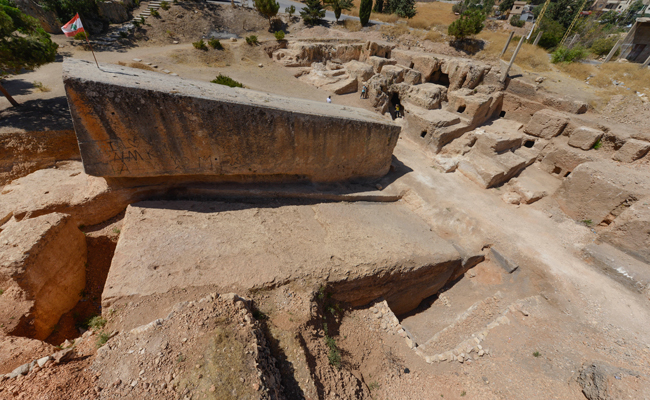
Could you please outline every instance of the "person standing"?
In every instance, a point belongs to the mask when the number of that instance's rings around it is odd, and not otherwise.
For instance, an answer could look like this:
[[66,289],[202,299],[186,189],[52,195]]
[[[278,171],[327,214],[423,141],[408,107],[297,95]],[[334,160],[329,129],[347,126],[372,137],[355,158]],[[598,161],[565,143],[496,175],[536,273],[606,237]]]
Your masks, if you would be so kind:
[[331,96],[328,96],[327,101],[326,99],[327,103],[332,103]]
[[399,118],[401,117],[400,104],[396,104],[395,107],[395,118]]

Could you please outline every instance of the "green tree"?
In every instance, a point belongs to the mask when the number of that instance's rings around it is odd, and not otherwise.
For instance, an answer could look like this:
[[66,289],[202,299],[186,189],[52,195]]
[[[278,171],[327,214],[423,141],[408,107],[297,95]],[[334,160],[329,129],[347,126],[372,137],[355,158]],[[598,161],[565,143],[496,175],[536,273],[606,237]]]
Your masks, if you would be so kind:
[[448,34],[459,40],[462,40],[468,37],[479,33],[482,31],[486,17],[484,13],[478,10],[469,10],[464,12],[461,16],[448,27]]
[[351,10],[353,6],[352,0],[324,0],[325,6],[332,9],[335,15],[337,23],[341,15],[342,10]]
[[510,11],[512,9],[515,0],[505,0],[499,4],[499,9],[502,13],[506,13]]
[[294,5],[289,6],[291,7],[287,7],[286,6],[285,11],[288,15],[289,13],[289,17],[292,18],[294,13],[296,12],[296,9]]
[[[33,69],[46,63],[54,61],[58,45],[52,42],[49,36],[40,26],[37,20],[25,14],[17,8],[8,0],[0,0],[0,77],[6,74],[17,73],[22,69]],[[0,90],[14,106],[19,105],[0,84]]]
[[257,10],[268,19],[271,28],[272,26],[272,20],[277,14],[279,10],[280,6],[276,0],[254,0],[254,5]]
[[551,49],[556,47],[560,42],[565,32],[565,28],[558,22],[550,19],[545,16],[543,20],[540,24],[540,29],[543,33],[538,44],[541,47],[545,49]]
[[98,8],[95,0],[41,0],[36,1],[47,10],[54,11],[59,19],[65,23],[74,17],[76,13],[79,13],[82,18],[89,17],[94,17],[98,16]]
[[373,11],[379,13],[383,13],[384,4],[384,0],[376,0],[373,9]]
[[359,16],[360,22],[362,26],[366,26],[368,23],[372,10],[372,6],[373,0],[361,0],[361,2],[359,10]]
[[402,18],[411,18],[416,15],[415,0],[389,0],[389,4],[391,4],[391,12],[397,15]]
[[325,15],[325,10],[320,0],[308,0],[305,2],[306,6],[300,12],[301,17],[302,17],[305,24],[314,26],[312,25],[320,24]]
[[510,25],[517,27],[522,27],[525,25],[525,21],[521,20],[520,16],[518,15],[512,15],[512,16],[509,21]]

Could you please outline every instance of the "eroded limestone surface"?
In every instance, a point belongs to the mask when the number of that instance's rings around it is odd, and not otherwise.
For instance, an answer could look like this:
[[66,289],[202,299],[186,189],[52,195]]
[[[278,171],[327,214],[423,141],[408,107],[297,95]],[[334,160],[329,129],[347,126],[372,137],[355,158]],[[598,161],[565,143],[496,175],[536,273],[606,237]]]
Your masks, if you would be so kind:
[[383,296],[398,314],[416,307],[421,300],[437,292],[462,267],[460,254],[452,245],[435,234],[426,223],[402,205],[369,203],[325,203],[312,205],[260,207],[244,204],[209,202],[143,202],[129,206],[102,297],[104,307],[123,297],[167,292],[173,289],[213,285],[246,289],[277,285],[299,279],[330,284],[335,299],[359,306]]
[[67,59],[64,63],[64,81],[85,170],[90,175],[108,177],[202,176],[227,177],[231,180],[245,180],[255,177],[262,179],[308,179],[314,181],[337,181],[355,178],[376,178],[385,175],[390,167],[392,153],[401,128],[389,122],[381,122],[369,111],[336,105],[296,99],[198,81],[192,81],[141,70],[111,65],[102,65],[100,72],[95,65],[81,60]]

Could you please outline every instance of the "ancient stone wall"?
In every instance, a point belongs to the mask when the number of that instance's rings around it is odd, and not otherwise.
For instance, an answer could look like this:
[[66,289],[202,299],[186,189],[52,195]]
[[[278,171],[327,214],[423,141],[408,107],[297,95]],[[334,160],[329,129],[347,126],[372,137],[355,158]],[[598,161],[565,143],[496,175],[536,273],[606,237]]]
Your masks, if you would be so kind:
[[389,122],[379,122],[373,113],[360,109],[266,94],[245,89],[231,88],[207,82],[191,81],[126,67],[102,65],[100,70],[90,62],[68,59],[64,63],[64,81],[85,170],[90,175],[120,178],[133,178],[166,176],[211,177],[217,180],[285,180],[338,181],[359,178],[377,178],[387,174],[400,128]]

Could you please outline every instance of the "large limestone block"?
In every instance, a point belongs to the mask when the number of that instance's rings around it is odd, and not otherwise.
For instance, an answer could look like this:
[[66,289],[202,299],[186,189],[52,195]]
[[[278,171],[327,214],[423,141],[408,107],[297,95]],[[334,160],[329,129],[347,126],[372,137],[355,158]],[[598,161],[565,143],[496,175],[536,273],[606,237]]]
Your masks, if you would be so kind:
[[22,308],[25,303],[29,309],[27,316],[21,315],[14,319],[19,334],[26,335],[43,340],[52,332],[61,315],[73,308],[80,298],[80,294],[85,286],[86,241],[85,236],[77,227],[73,219],[66,214],[53,213],[8,225],[0,234],[0,281],[5,288],[9,287],[12,294],[0,296],[0,320],[6,320],[6,314],[12,314],[15,307]]
[[521,147],[524,135],[521,131],[522,124],[517,122],[503,119],[498,119],[475,130],[476,142],[474,146],[477,148],[487,152],[502,152]]
[[381,57],[373,56],[372,56],[368,58],[367,62],[372,65],[373,69],[375,73],[380,73],[382,70],[384,66],[391,65],[396,65],[397,61],[393,59],[389,59]]
[[356,78],[360,81],[364,82],[370,79],[374,75],[374,71],[372,66],[368,64],[354,60],[346,64],[345,63],[345,68],[350,77]]
[[391,56],[396,59],[398,64],[419,71],[422,75],[423,81],[430,81],[433,73],[439,70],[441,65],[441,62],[439,58],[443,56],[414,51],[403,50],[399,49],[395,49],[391,52]]
[[650,197],[645,197],[640,199],[627,208],[618,216],[614,220],[610,225],[608,229],[600,234],[601,239],[608,242],[629,254],[650,264]]
[[70,162],[65,164],[60,164],[58,168],[42,169],[16,180],[5,186],[0,194],[0,224],[4,224],[13,217],[19,220],[54,212],[70,214],[77,225],[95,225],[112,217],[124,210],[129,203],[140,200],[147,192],[147,188],[116,188],[109,186],[104,178],[93,177],[84,173],[81,162]]
[[406,115],[406,120],[407,124],[405,128],[407,135],[415,142],[421,144],[426,148],[436,153],[440,152],[442,148],[472,129],[470,122],[456,113],[452,113],[444,110],[418,110],[413,108]]
[[612,220],[623,211],[626,206],[630,205],[640,198],[650,194],[650,179],[644,172],[608,161],[587,162],[577,166],[569,176],[565,179],[555,195],[558,202],[563,211],[570,217],[579,221],[588,220],[597,225],[605,220]]
[[428,110],[439,109],[442,101],[446,99],[447,90],[444,86],[431,83],[424,83],[420,85],[413,86],[405,84],[399,85],[400,101],[411,103]]
[[406,69],[404,72],[404,76],[403,80],[406,84],[413,85],[419,85],[422,81],[422,77],[421,73],[415,70],[411,69]]
[[451,112],[457,112],[469,118],[473,125],[477,126],[492,117],[499,108],[502,101],[502,94],[498,92],[491,95],[487,95],[482,93],[475,93],[475,91],[468,89],[462,89],[455,91],[449,91],[447,95],[448,101],[447,110]]
[[391,84],[395,84],[400,83],[404,81],[404,76],[406,69],[400,66],[394,65],[384,65],[380,72],[387,80]]
[[554,193],[558,189],[562,182],[536,166],[531,166],[525,169],[519,176],[510,180],[509,184],[513,191],[519,194],[521,201],[527,204],[530,204]]
[[38,3],[32,0],[14,0],[13,2],[16,6],[18,8],[29,16],[36,18],[41,26],[46,32],[60,34],[61,23],[58,19],[55,12],[50,10],[46,10]]
[[584,150],[588,150],[592,149],[597,142],[601,139],[604,133],[600,130],[588,127],[582,126],[574,130],[571,134],[568,143],[570,146]]
[[356,78],[349,78],[335,83],[322,86],[323,89],[333,92],[338,95],[341,95],[356,92],[358,88],[358,82]]
[[326,203],[299,206],[287,205],[260,208],[245,204],[209,202],[143,202],[129,206],[102,297],[104,307],[127,297],[165,293],[173,289],[211,285],[222,287],[259,288],[300,279],[327,282],[335,298],[359,307],[382,295],[398,314],[416,307],[420,301],[440,289],[461,265],[461,258],[453,246],[436,235],[427,224],[405,207],[396,203]]
[[561,134],[568,122],[567,117],[562,114],[547,109],[543,109],[535,113],[525,128],[525,132],[533,136],[549,139]]
[[[544,147],[540,154],[542,160],[540,166],[546,171],[559,177],[563,177],[567,176],[579,165],[583,163],[596,160],[595,154],[587,153],[576,149],[568,145],[565,138],[556,138]],[[535,147],[538,147],[536,142]]]
[[635,139],[628,139],[622,147],[613,155],[612,159],[619,161],[629,163],[641,158],[647,154],[650,149],[650,142],[643,141]]
[[86,173],[95,176],[133,178],[165,176],[208,176],[232,179],[338,181],[356,178],[377,178],[386,174],[390,166],[393,149],[398,139],[400,127],[390,122],[378,121],[375,114],[369,111],[321,102],[294,99],[204,82],[185,80],[153,72],[104,64],[100,73],[92,63],[67,58],[64,62],[64,83]]

